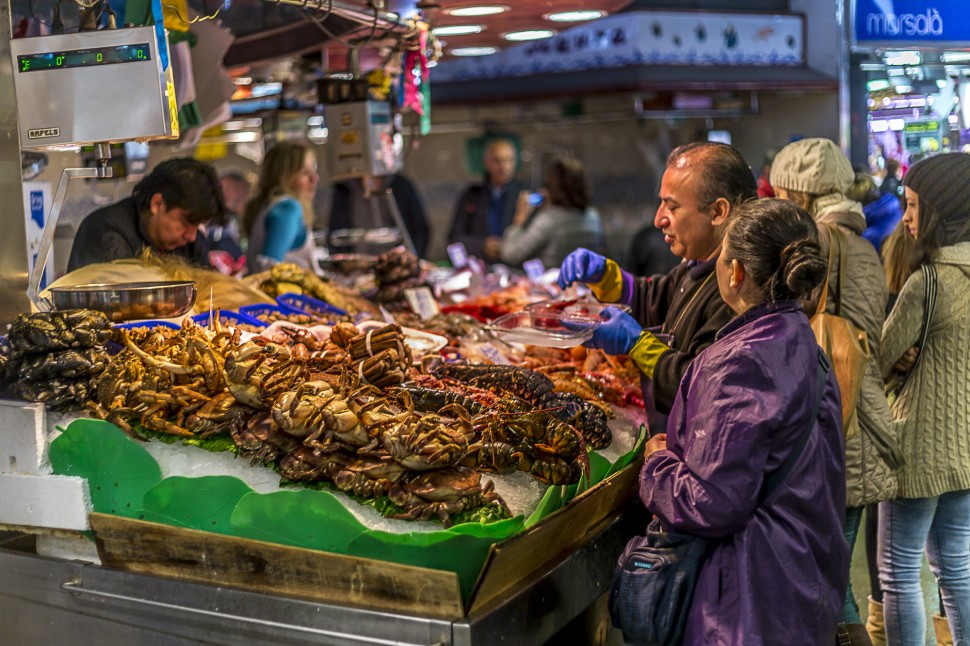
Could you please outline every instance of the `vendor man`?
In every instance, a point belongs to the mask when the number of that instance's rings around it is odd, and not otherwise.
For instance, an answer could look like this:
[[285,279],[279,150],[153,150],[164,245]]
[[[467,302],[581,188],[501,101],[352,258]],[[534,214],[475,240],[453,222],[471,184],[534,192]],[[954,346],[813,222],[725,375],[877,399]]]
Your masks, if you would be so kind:
[[74,239],[67,267],[69,272],[90,264],[135,257],[147,246],[155,252],[175,254],[203,267],[208,267],[206,235],[199,227],[212,220],[221,222],[225,218],[226,210],[217,175],[209,165],[190,158],[174,158],[161,163],[136,185],[131,196],[111,205],[95,210],[83,220]]
[[660,204],[654,222],[675,255],[685,260],[668,273],[647,277],[635,277],[620,268],[617,263],[585,249],[576,249],[562,262],[559,283],[564,288],[574,282],[588,283],[597,297],[604,302],[620,302],[631,306],[632,316],[612,307],[604,311],[607,318],[587,344],[613,354],[629,354],[650,383],[644,383],[644,395],[653,433],[664,432],[666,428],[657,428],[657,413],[665,415],[670,411],[682,377],[692,359],[715,340],[716,333],[732,318],[732,314],[721,298],[715,274],[715,266],[726,225],[733,210],[746,201],[756,199],[757,189],[754,175],[738,151],[729,145],[711,142],[697,142],[678,147],[669,155],[660,188]]

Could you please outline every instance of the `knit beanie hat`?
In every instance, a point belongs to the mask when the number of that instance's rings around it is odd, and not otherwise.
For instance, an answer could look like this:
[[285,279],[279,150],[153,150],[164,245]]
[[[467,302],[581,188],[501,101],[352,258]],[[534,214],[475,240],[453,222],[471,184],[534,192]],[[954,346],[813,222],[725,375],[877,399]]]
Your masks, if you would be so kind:
[[970,155],[963,153],[948,153],[926,158],[913,165],[905,176],[903,184],[918,194],[922,222],[924,213],[936,212],[941,222],[947,223],[970,218]]
[[774,158],[770,171],[770,184],[775,188],[817,195],[826,195],[834,193],[844,194],[851,186],[854,180],[854,172],[849,161],[833,141],[823,138],[809,138],[794,142],[784,147]]

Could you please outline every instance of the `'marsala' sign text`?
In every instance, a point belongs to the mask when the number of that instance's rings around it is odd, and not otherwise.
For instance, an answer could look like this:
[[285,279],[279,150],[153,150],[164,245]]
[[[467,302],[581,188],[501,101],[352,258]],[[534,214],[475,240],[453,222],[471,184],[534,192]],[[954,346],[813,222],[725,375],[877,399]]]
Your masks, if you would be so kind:
[[855,30],[857,42],[872,41],[954,41],[970,39],[970,20],[965,19],[970,4],[965,0],[857,0],[855,4]]

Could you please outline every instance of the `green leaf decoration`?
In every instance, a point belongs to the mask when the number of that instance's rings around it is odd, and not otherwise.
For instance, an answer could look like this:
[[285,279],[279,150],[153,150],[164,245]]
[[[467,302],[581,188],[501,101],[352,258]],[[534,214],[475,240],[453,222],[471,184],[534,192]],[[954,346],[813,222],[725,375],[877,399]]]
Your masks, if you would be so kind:
[[639,431],[637,439],[632,449],[628,452],[618,457],[604,477],[608,477],[621,470],[638,459],[643,454],[644,446],[648,440],[647,425],[641,425]]
[[559,509],[562,505],[563,488],[556,486],[550,486],[540,501],[536,509],[526,520],[524,524],[526,528],[530,527],[538,522],[548,515]]
[[[301,547],[347,554],[347,545],[366,529],[338,498],[326,491],[300,490],[288,490],[267,494],[250,493],[241,498],[232,515],[231,523],[235,535],[243,537]],[[379,558],[379,552],[372,557]]]
[[71,422],[51,444],[49,452],[52,469],[55,474],[83,477],[88,480],[94,511],[108,513],[137,519],[146,492],[161,481],[161,471],[156,461],[146,450],[117,427],[106,421],[87,419],[79,419]]
[[233,534],[231,519],[234,509],[241,498],[252,492],[251,488],[238,478],[227,476],[208,476],[192,478],[179,476],[174,476],[165,479],[147,491],[144,497],[144,520],[229,535]]

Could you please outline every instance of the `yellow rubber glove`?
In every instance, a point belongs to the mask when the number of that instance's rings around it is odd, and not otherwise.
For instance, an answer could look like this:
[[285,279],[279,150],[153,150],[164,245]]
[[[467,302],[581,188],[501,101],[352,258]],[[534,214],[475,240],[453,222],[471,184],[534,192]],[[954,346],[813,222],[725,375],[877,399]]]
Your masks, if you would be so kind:
[[644,331],[629,353],[630,358],[634,361],[639,368],[648,378],[653,379],[654,370],[661,355],[671,349],[649,330]]
[[601,302],[614,303],[618,301],[622,296],[623,282],[622,270],[616,262],[608,258],[606,262],[606,268],[603,276],[598,282],[588,284],[595,297]]

